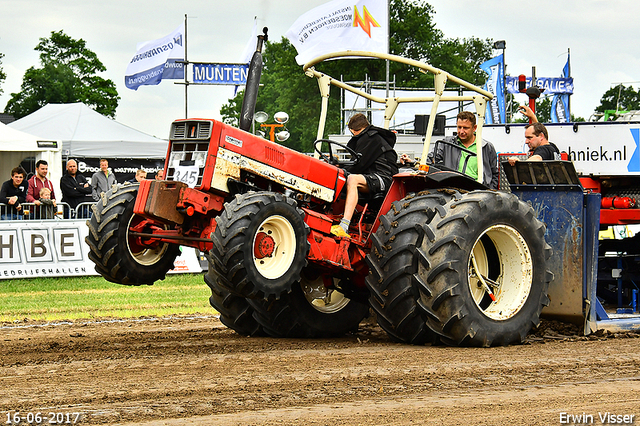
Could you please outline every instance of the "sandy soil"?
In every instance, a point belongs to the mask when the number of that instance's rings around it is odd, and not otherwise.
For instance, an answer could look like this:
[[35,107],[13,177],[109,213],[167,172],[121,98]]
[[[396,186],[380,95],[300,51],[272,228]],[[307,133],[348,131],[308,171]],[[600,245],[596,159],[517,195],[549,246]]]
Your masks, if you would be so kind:
[[78,424],[255,425],[416,425],[545,425],[578,423],[567,415],[591,415],[596,425],[606,413],[633,416],[633,423],[640,424],[640,340],[637,334],[601,335],[588,338],[575,335],[576,330],[546,324],[525,345],[486,349],[435,347],[416,347],[392,342],[375,324],[365,324],[358,332],[339,339],[299,340],[242,337],[225,328],[215,317],[201,317],[51,325],[26,323],[6,324],[0,330],[0,423],[5,424],[8,414],[19,411],[21,416],[39,412],[49,421],[49,413],[80,413]]

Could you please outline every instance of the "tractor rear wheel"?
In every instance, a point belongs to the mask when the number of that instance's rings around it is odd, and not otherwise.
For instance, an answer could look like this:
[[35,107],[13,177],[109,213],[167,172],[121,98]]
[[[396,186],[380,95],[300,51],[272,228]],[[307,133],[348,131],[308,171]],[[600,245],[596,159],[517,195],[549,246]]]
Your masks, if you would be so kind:
[[521,343],[531,328],[538,325],[541,311],[549,302],[547,294],[549,283],[554,276],[546,268],[546,261],[552,253],[544,239],[545,225],[537,219],[532,207],[511,194],[491,191],[474,191],[463,195],[440,208],[425,232],[421,247],[426,259],[420,263],[416,274],[425,285],[419,288],[421,305],[426,313],[427,325],[444,343],[456,346],[487,346]]
[[295,284],[289,294],[285,294],[278,300],[269,301],[253,299],[248,301],[254,309],[254,317],[261,325],[266,333],[274,337],[295,338],[309,338],[338,336],[350,331],[357,330],[359,324],[368,314],[369,309],[368,305],[348,298],[335,287],[340,285],[339,280],[328,274],[323,274],[311,268],[307,268],[302,271],[300,282]]
[[393,340],[414,344],[423,344],[434,341],[434,333],[426,326],[425,313],[421,306],[419,288],[426,285],[416,273],[419,264],[425,261],[426,256],[421,247],[425,234],[423,229],[428,225],[436,214],[436,210],[446,204],[452,197],[452,191],[433,191],[410,195],[399,201],[394,202],[389,212],[380,218],[380,225],[377,231],[372,237],[372,251],[367,257],[370,273],[365,280],[370,293],[370,305],[376,314],[378,323]]
[[174,262],[180,251],[178,245],[166,243],[157,243],[153,245],[142,244],[140,239],[129,234],[130,228],[136,226],[144,219],[134,214],[133,210],[139,185],[117,185],[110,190],[92,207],[93,215],[87,222],[89,233],[85,240],[90,248],[89,258],[96,264],[95,269],[108,281],[120,284],[131,285],[153,284],[155,281],[164,279],[168,271],[173,268]]
[[464,194],[455,192],[433,193],[405,199],[394,204],[394,208],[381,219],[381,225],[373,239],[373,251],[367,258],[371,272],[366,281],[371,294],[370,302],[377,315],[380,326],[394,339],[413,344],[440,342],[457,346],[480,346],[503,345],[522,342],[529,330],[538,324],[541,309],[549,303],[547,293],[552,274],[544,267],[552,249],[544,241],[545,227],[535,216],[532,208],[512,194],[490,191],[475,191]]
[[224,211],[216,220],[216,229],[212,236],[213,247],[210,252],[212,263],[210,270],[219,285],[233,293],[246,298],[277,299],[290,291],[294,283],[298,281],[303,268],[307,263],[306,259],[309,248],[307,237],[309,231],[304,219],[304,212],[297,208],[296,201],[281,194],[269,192],[251,192],[246,194],[237,195],[235,199],[225,205]]

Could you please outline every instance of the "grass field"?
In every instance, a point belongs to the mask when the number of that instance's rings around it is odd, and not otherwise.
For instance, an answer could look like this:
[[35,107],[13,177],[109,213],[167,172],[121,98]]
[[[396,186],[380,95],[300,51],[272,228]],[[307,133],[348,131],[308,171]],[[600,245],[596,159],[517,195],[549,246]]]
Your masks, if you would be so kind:
[[151,286],[130,287],[110,283],[100,277],[39,278],[31,279],[0,280],[0,322],[12,322],[26,320],[70,320],[100,318],[130,318],[148,316],[184,315],[195,314],[216,314],[208,301],[210,290],[204,282],[202,274],[173,274]]

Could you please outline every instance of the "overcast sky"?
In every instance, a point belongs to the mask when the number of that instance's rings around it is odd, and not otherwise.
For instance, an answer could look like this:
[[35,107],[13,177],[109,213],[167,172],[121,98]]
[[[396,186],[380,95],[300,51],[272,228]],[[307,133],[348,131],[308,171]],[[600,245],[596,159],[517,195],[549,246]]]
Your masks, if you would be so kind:
[[[108,70],[101,76],[114,80],[121,98],[116,116],[119,122],[155,136],[167,138],[170,124],[175,119],[184,117],[184,87],[169,79],[156,86],[143,86],[135,92],[124,87],[124,71],[135,52],[137,43],[166,36],[180,25],[187,13],[188,60],[207,62],[238,62],[249,37],[255,15],[260,28],[268,26],[271,40],[279,41],[298,16],[327,0],[239,0],[229,1],[209,0],[155,1],[123,0],[0,0],[2,23],[0,31],[0,52],[5,54],[1,64],[8,77],[2,86],[4,93],[0,98],[0,109],[4,109],[10,93],[19,91],[25,70],[31,66],[39,67],[38,54],[33,50],[40,38],[49,36],[52,31],[62,30],[71,37],[86,40],[88,48],[96,53]],[[640,44],[637,40],[640,3],[636,0],[540,0],[536,2],[491,0],[430,0],[435,10],[435,25],[448,37],[475,37],[506,41],[507,74],[529,74],[535,65],[537,77],[559,77],[567,58],[567,49],[571,49],[571,73],[574,78],[575,92],[571,99],[572,112],[587,119],[598,105],[602,94],[616,83],[640,81]],[[189,86],[189,117],[220,118],[219,109],[233,93],[229,86]],[[520,103],[528,101],[525,95],[518,95]]]

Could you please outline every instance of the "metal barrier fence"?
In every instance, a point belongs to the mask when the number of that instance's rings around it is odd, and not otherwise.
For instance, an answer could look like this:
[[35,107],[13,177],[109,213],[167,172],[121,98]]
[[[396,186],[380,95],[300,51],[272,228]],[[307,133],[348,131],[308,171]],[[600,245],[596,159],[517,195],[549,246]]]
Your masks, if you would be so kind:
[[76,219],[87,219],[91,218],[92,214],[92,206],[96,203],[94,202],[87,202],[83,203],[79,203],[75,210],[72,210],[72,213]]
[[65,202],[57,202],[56,206],[36,205],[33,203],[22,203],[20,212],[16,213],[12,206],[0,203],[0,220],[54,220],[77,219],[86,219],[90,218],[92,213],[91,208],[93,202],[80,203],[74,210]]

